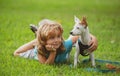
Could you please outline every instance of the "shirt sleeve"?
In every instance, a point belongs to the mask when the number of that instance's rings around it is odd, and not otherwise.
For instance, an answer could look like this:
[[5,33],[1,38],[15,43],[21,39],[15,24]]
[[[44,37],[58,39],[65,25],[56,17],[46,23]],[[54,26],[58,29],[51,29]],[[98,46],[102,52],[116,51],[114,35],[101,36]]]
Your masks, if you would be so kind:
[[72,49],[72,40],[70,39],[66,40],[65,40],[64,44],[65,50],[63,53],[57,55],[57,56],[55,60],[56,63],[61,63],[66,61],[68,53],[70,53],[70,52]]
[[65,39],[64,46],[65,48],[67,53],[69,53],[70,52],[72,48],[72,44],[73,44],[71,39],[67,39],[66,41]]

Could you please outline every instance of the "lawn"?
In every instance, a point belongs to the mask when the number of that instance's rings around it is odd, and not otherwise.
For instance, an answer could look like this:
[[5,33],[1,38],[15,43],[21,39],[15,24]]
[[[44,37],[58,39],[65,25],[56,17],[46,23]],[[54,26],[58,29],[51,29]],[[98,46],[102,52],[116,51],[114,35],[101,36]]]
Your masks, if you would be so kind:
[[[67,39],[69,35],[70,30],[73,28],[74,22],[74,15],[75,15],[80,18],[82,18],[82,16],[86,16],[87,18],[89,28],[91,33],[97,37],[98,43],[98,49],[94,52],[96,60],[97,59],[99,59],[112,61],[116,61],[120,62],[120,40],[119,42],[120,36],[120,0],[59,0],[9,0],[0,0],[0,76],[120,76],[120,73],[111,72],[105,73],[93,71],[88,71],[84,69],[92,66],[88,65],[90,64],[83,65],[85,64],[80,63],[77,69],[73,68],[73,61],[75,49],[73,48],[72,52],[71,53],[71,59],[70,63],[63,64],[47,65],[41,64],[37,61],[35,60],[31,60],[13,56],[13,52],[20,46],[29,41],[35,38],[34,34],[30,30],[29,26],[31,23],[37,25],[39,21],[46,18],[50,19],[55,20],[61,23],[64,29],[64,39]],[[85,59],[89,58],[87,57],[81,57],[80,55],[80,60]]]

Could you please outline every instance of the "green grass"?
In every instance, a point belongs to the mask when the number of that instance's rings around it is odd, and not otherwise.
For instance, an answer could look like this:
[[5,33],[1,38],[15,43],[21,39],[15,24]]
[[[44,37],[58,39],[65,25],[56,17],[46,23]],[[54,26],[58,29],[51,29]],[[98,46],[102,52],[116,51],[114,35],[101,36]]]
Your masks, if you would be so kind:
[[[109,73],[91,72],[87,72],[87,71],[83,69],[89,67],[88,65],[84,66],[81,66],[84,64],[78,65],[80,66],[76,69],[72,67],[70,67],[70,64],[49,65],[38,64],[40,63],[38,61],[15,57],[12,55],[15,50],[20,46],[29,41],[35,38],[33,33],[30,30],[28,25],[32,23],[37,25],[39,21],[45,18],[55,20],[59,22],[63,25],[64,31],[64,38],[67,39],[69,35],[69,32],[72,28],[74,24],[74,18],[73,20],[74,15],[75,15],[80,18],[85,15],[87,18],[90,30],[91,33],[97,37],[98,41],[98,49],[94,52],[95,54],[95,58],[98,59],[108,60],[115,61],[120,61],[120,40],[119,42],[120,36],[120,9],[119,11],[120,5],[120,1],[118,0],[59,0],[9,0],[0,0],[0,76],[69,76],[99,76],[119,76],[120,74],[113,73]],[[70,62],[73,66],[73,58],[74,52],[74,48],[71,53],[72,53],[71,62]],[[88,57],[79,57],[83,59]]]

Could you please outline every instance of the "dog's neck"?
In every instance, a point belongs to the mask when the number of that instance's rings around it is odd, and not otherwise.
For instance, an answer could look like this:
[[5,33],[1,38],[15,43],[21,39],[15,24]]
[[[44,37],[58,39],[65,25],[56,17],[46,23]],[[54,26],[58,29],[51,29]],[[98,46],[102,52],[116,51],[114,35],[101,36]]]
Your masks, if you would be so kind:
[[88,27],[86,27],[79,38],[80,38],[82,44],[87,45],[89,45],[90,40],[90,36]]

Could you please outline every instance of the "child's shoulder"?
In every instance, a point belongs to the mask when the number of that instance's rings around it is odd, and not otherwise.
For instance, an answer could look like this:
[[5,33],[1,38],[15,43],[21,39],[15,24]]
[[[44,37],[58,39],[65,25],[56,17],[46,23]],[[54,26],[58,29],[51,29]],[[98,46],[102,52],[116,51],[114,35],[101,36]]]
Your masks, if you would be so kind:
[[73,44],[71,39],[68,39],[64,41],[64,46],[67,47],[72,47],[72,43]]

